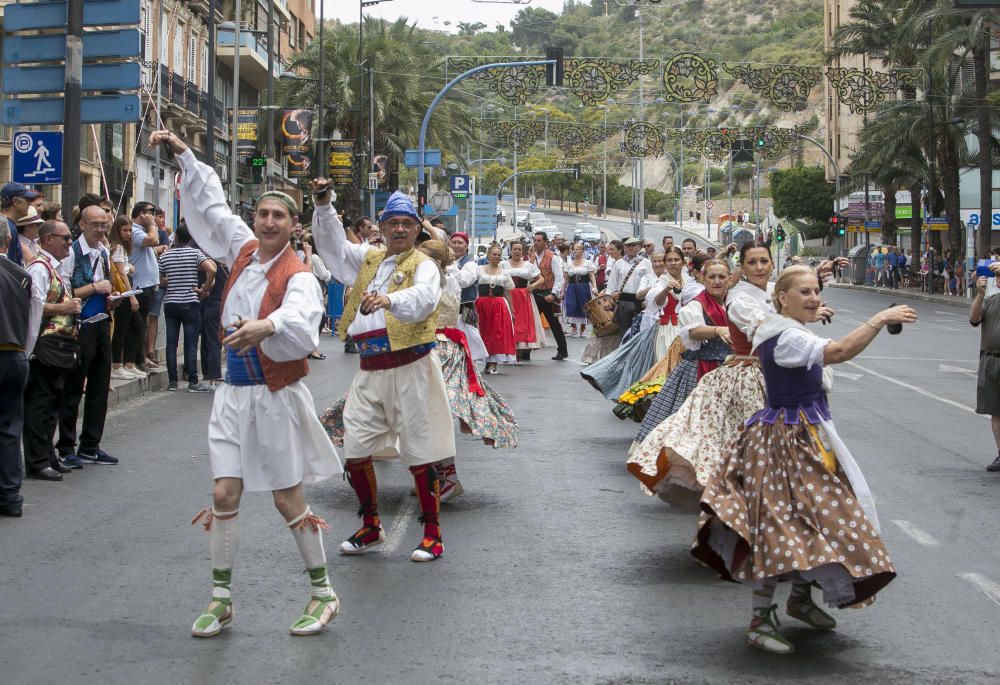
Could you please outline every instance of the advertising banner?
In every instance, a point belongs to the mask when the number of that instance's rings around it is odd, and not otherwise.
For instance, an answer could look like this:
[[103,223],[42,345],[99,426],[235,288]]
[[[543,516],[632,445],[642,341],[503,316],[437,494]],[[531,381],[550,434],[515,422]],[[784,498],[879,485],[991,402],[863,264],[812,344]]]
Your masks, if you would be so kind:
[[328,174],[333,183],[348,185],[353,182],[353,156],[354,140],[333,140],[328,143],[329,147]]
[[283,110],[281,121],[281,129],[283,140],[283,146],[288,178],[310,178],[314,175],[311,168],[312,160],[312,144],[311,133],[313,114],[312,109],[299,109],[292,108]]
[[259,110],[256,108],[238,108],[237,133],[237,154],[241,157],[250,157],[258,148],[258,128]]

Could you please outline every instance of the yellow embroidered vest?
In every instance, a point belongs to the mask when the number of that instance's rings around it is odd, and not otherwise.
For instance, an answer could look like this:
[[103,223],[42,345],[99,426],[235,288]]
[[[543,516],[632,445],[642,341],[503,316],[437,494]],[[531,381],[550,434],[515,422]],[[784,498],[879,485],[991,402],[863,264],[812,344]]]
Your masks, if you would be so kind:
[[[398,320],[388,311],[384,311],[387,332],[391,350],[397,351],[434,341],[436,329],[436,312],[431,314],[423,321],[415,323],[406,323]],[[338,333],[341,339],[346,339],[348,329],[358,313],[361,299],[377,272],[380,264],[386,257],[386,252],[379,250],[369,250],[366,255],[347,301],[339,326]],[[431,258],[414,249],[398,255],[395,269],[389,279],[388,293],[392,293],[413,286],[418,265]]]

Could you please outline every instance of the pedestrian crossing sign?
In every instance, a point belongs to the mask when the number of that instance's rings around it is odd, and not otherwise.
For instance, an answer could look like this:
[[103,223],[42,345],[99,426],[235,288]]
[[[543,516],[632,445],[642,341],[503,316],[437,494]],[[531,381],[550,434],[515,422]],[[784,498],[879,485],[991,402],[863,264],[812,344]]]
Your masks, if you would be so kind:
[[60,184],[62,179],[63,133],[59,131],[16,131],[12,138],[12,182],[24,184]]

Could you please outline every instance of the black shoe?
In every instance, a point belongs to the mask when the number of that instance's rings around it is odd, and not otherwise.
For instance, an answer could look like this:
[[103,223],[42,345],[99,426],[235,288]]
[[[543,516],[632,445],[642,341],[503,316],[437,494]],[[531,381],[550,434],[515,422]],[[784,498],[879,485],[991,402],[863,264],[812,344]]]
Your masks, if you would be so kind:
[[65,465],[59,460],[57,460],[55,465],[51,466],[52,469],[59,473],[64,474],[69,473],[73,470],[70,466]]
[[48,466],[39,471],[27,474],[27,477],[33,479],[49,481],[63,481],[63,475]]
[[15,505],[0,505],[0,516],[16,518],[18,517],[22,517],[22,507],[19,503]]
[[994,461],[986,467],[986,470],[990,472],[1000,472],[1000,453],[994,460]]
[[559,361],[567,360],[566,359],[568,358],[568,354],[562,353],[560,353],[551,358],[554,360]]
[[344,352],[352,354],[358,352],[356,345],[352,342],[347,342],[349,343],[345,343]]
[[119,459],[107,453],[100,449],[98,449],[95,454],[89,455],[82,452],[78,452],[77,456],[81,461],[85,463],[105,465],[116,465],[119,463]]

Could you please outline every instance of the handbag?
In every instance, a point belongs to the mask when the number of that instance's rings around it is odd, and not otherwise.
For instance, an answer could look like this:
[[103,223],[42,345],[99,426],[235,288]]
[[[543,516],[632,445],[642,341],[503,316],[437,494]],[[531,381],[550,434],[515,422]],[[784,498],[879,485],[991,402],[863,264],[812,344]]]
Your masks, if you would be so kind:
[[41,335],[36,342],[33,352],[34,357],[44,365],[66,370],[72,370],[78,367],[80,363],[80,347],[78,342],[75,338],[58,334]]
[[109,270],[110,272],[110,277],[109,279],[112,285],[112,290],[121,293],[129,292],[132,288],[125,276],[121,274],[117,268],[112,266]]

